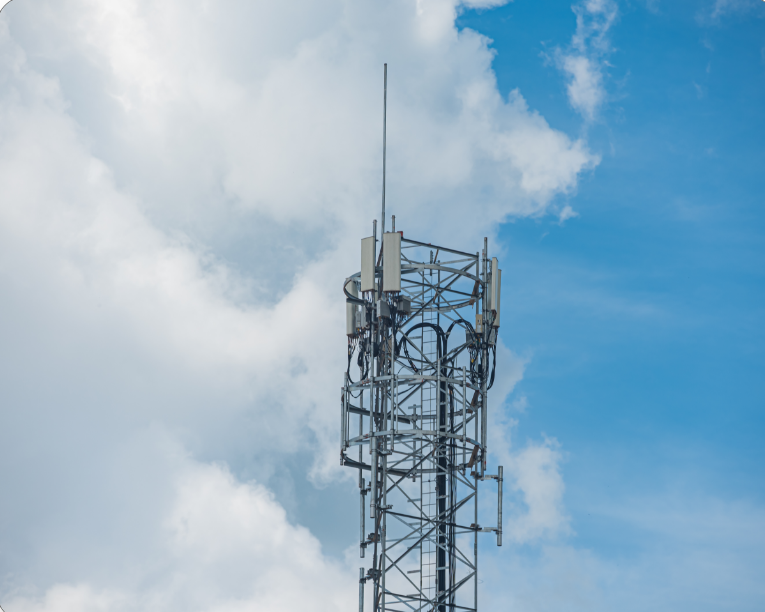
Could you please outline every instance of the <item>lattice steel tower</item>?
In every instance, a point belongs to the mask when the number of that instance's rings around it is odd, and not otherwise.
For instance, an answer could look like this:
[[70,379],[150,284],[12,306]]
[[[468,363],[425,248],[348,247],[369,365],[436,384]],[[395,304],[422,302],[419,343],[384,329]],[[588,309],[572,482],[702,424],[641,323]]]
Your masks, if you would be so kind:
[[[359,611],[363,612],[365,583],[371,583],[371,611],[417,611],[452,612],[478,609],[478,533],[495,531],[498,547],[502,541],[502,466],[496,475],[486,475],[488,391],[494,382],[500,310],[501,271],[496,258],[488,259],[486,238],[480,255],[408,239],[395,230],[385,233],[385,194],[383,177],[382,241],[379,250],[375,220],[372,236],[361,240],[361,270],[345,280],[348,361],[341,401],[341,464],[358,470],[360,497],[360,557],[370,551],[370,567],[359,574]],[[479,483],[497,480],[497,527],[479,527]]]

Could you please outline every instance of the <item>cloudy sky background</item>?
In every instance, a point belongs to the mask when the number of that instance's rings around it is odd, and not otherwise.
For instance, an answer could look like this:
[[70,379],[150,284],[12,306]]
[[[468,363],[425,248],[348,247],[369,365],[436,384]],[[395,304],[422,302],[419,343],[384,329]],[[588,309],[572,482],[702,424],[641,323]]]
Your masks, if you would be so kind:
[[426,0],[292,2],[93,0],[13,0],[0,14],[0,599],[6,612],[322,610],[354,609],[357,590],[357,496],[353,475],[338,467],[337,398],[344,358],[342,278],[358,269],[358,245],[379,209],[382,62],[389,63],[388,208],[407,235],[477,251],[485,235],[504,269],[501,377],[492,396],[494,461],[506,465],[505,547],[483,542],[481,600],[496,610],[761,610],[765,601],[765,481],[763,477],[763,236],[765,65],[765,3],[757,0],[529,2]]

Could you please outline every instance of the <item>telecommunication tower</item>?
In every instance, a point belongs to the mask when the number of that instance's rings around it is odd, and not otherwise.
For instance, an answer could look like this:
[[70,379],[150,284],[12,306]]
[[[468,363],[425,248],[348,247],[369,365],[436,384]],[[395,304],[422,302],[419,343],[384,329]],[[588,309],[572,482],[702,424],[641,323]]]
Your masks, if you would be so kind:
[[[341,464],[358,470],[360,497],[360,557],[369,559],[369,569],[359,568],[359,612],[363,612],[367,583],[372,612],[398,611],[447,612],[478,609],[478,540],[480,532],[495,532],[498,546],[502,545],[502,466],[495,475],[486,474],[488,392],[494,382],[500,310],[501,271],[496,258],[489,258],[485,238],[482,252],[471,253],[413,240],[396,231],[394,216],[390,233],[385,231],[385,164],[383,160],[383,195],[381,241],[374,220],[372,236],[361,239],[361,270],[344,280],[348,361],[341,398]],[[479,526],[479,485],[488,480],[497,480],[497,526]],[[387,104],[387,64],[385,70],[385,108]],[[383,155],[385,161],[385,114]]]

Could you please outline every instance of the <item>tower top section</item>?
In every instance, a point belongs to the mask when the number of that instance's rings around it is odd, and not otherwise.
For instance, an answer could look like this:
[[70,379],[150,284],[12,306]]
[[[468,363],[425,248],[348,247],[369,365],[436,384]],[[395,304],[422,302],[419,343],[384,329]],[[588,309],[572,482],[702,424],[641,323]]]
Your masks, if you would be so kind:
[[[388,610],[477,610],[478,533],[495,532],[498,546],[503,541],[501,516],[502,468],[494,475],[487,474],[488,394],[495,380],[497,335],[500,317],[501,272],[497,259],[488,257],[486,239],[482,251],[473,253],[414,240],[395,230],[395,220],[379,240],[374,222],[372,235],[361,240],[360,269],[344,280],[348,358],[341,398],[341,464],[358,470],[360,497],[360,554],[363,559],[371,548],[371,568],[360,570],[360,611],[365,604],[364,585],[371,581],[370,605],[373,612]],[[498,481],[497,526],[479,526],[479,484],[487,480]]]

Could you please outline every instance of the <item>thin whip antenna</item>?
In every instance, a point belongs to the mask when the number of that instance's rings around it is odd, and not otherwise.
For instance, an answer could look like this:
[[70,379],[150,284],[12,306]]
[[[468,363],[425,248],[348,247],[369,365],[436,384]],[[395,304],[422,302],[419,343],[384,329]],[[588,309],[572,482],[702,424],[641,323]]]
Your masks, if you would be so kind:
[[385,233],[385,195],[386,173],[386,132],[387,110],[387,62],[384,65],[384,104],[383,127],[383,169],[382,192],[382,214],[381,235]]

